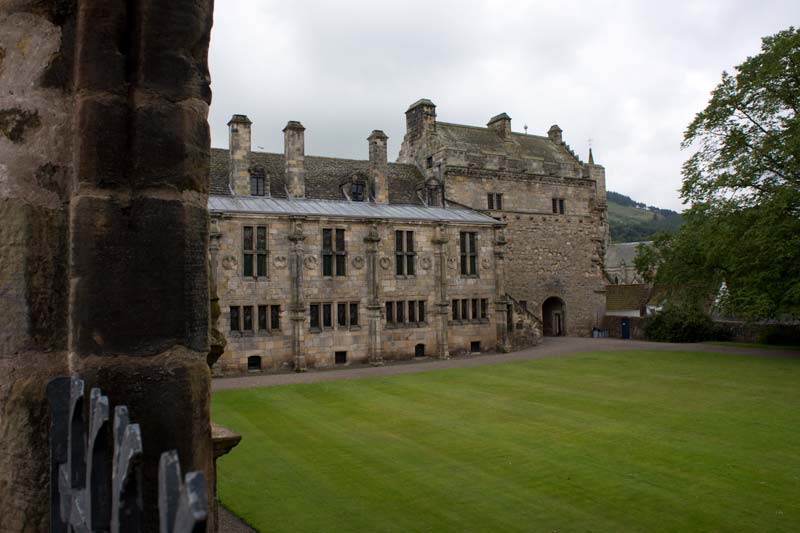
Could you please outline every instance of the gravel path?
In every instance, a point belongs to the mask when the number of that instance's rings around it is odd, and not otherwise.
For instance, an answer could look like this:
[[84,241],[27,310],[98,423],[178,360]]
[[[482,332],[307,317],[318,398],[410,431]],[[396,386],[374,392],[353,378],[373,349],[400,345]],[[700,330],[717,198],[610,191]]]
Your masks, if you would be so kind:
[[221,505],[219,507],[219,533],[257,533],[257,531],[246,524],[233,513]]
[[708,344],[677,344],[615,339],[602,339],[567,337],[546,337],[539,346],[517,352],[460,357],[444,360],[428,358],[410,361],[393,362],[377,367],[366,365],[355,365],[322,370],[314,370],[303,373],[290,373],[260,374],[231,377],[217,378],[212,381],[212,391],[326,381],[401,374],[439,369],[456,368],[571,354],[590,351],[633,349],[660,350],[690,350],[747,355],[800,358],[800,351],[712,345]]

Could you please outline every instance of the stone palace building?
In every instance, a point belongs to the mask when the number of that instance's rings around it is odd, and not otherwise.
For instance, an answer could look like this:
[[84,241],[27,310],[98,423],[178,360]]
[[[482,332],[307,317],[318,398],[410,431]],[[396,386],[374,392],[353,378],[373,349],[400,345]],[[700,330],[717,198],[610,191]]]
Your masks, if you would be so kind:
[[284,154],[256,152],[251,149],[251,120],[235,114],[229,122],[229,150],[212,149],[209,260],[220,311],[216,327],[226,338],[225,352],[219,363],[223,371],[294,369],[425,356],[445,358],[452,354],[508,350],[535,344],[541,335],[587,335],[601,322],[605,301],[602,261],[608,235],[604,168],[592,162],[584,163],[564,144],[559,126],[553,126],[545,137],[511,131],[511,120],[505,113],[492,118],[485,128],[437,122],[434,103],[421,99],[406,111],[407,130],[397,163],[387,162],[387,135],[376,129],[368,138],[368,161],[309,156],[304,151],[304,126],[292,120],[284,129]]

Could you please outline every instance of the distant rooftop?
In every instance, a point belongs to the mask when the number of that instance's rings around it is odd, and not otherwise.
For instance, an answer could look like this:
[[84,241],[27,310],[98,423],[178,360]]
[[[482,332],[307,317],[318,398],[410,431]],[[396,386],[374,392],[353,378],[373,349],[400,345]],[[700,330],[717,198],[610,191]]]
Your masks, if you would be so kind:
[[[340,186],[354,176],[367,179],[369,172],[369,161],[305,155],[304,160],[306,198],[333,200],[345,200]],[[424,179],[415,166],[395,163],[388,163],[388,176],[389,200],[391,204],[421,204],[416,192],[417,185],[421,184]],[[262,166],[269,178],[270,194],[273,198],[286,198],[285,177],[285,160],[283,154],[252,151],[250,159],[251,164]],[[210,194],[215,195],[230,195],[229,178],[229,153],[227,149],[211,148],[211,183]]]

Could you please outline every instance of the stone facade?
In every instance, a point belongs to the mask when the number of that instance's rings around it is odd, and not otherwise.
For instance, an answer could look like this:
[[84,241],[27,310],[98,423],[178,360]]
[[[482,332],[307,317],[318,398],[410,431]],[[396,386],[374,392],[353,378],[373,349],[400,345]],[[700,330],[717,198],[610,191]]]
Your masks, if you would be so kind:
[[[226,350],[220,363],[224,372],[246,371],[249,357],[260,357],[260,369],[269,370],[334,366],[336,352],[346,352],[346,363],[402,359],[422,354],[445,358],[454,353],[467,353],[476,341],[484,351],[504,350],[501,338],[498,342],[497,321],[505,322],[504,314],[495,311],[495,224],[444,224],[409,220],[395,221],[317,216],[291,217],[266,213],[248,214],[222,214],[212,228],[212,239],[219,239],[217,286],[221,311],[220,328],[227,336]],[[243,228],[265,226],[267,235],[267,275],[262,277],[243,276]],[[323,229],[344,230],[345,276],[331,275],[323,275]],[[479,261],[486,266],[477,277],[460,277],[457,267],[459,237],[462,231],[475,232],[479,243]],[[415,251],[413,276],[396,275],[396,231],[402,231],[404,238],[412,231]],[[469,300],[469,319],[453,321],[449,303],[454,299]],[[277,306],[277,323],[273,324],[271,309],[265,323],[259,324],[259,306]],[[391,318],[398,319],[397,302],[403,302],[403,321],[395,324],[387,318],[386,302],[393,306]],[[477,300],[477,315],[486,305],[486,318],[472,319],[472,300]],[[325,324],[324,305],[330,305],[330,326]],[[311,309],[320,316],[318,325],[311,322]],[[339,322],[339,305],[345,305],[343,324]],[[293,305],[299,310],[299,321],[292,316]],[[245,307],[250,307],[248,323],[244,322]],[[232,312],[239,331],[230,326]],[[302,296],[293,302],[291,296],[296,292]],[[420,301],[424,317],[420,321]],[[299,351],[292,350],[296,341]]]
[[[305,128],[294,120],[284,129],[286,148],[283,155],[250,152],[250,119],[238,114],[229,122],[232,151],[212,151],[210,261],[220,312],[217,328],[226,336],[226,349],[217,366],[224,372],[317,368],[342,364],[372,362],[426,356],[442,357],[473,352],[507,350],[511,347],[504,285],[505,223],[474,210],[458,206],[428,205],[421,198],[424,177],[415,166],[387,162],[387,136],[376,129],[368,138],[368,161],[355,161],[307,156],[303,152]],[[530,345],[538,341],[541,329],[534,323],[525,325],[525,335],[513,337]]]
[[[419,100],[406,111],[407,131],[398,161],[417,166],[425,175],[427,186],[430,190],[442,189],[445,202],[464,205],[488,214],[505,223],[507,240],[506,279],[507,292],[546,324],[552,319],[546,302],[559,301],[562,325],[558,334],[587,336],[601,322],[605,307],[603,259],[608,239],[608,231],[604,167],[594,164],[592,152],[587,163],[582,162],[563,141],[561,128],[552,126],[546,137],[516,133],[511,130],[511,119],[504,113],[492,118],[484,128],[437,122],[434,104],[428,100]],[[545,333],[556,334],[545,326]]]
[[[378,130],[369,135],[369,160],[359,161],[307,156],[304,152],[305,127],[293,120],[285,127],[285,149],[282,155],[250,151],[250,119],[238,114],[231,121],[230,150],[212,150],[210,209],[212,213],[211,259],[221,312],[218,328],[227,336],[226,351],[219,362],[224,371],[296,369],[330,366],[339,362],[376,362],[425,354],[440,357],[473,351],[504,350],[532,345],[544,334],[589,335],[600,324],[605,308],[603,262],[608,233],[604,169],[591,159],[585,164],[564,144],[559,126],[553,126],[545,137],[515,133],[505,112],[492,118],[485,129],[437,122],[434,103],[422,99],[407,110],[407,130],[397,164],[387,162],[387,136]],[[344,256],[346,276],[325,271],[324,230],[341,231],[342,248],[332,254]],[[414,275],[397,271],[397,232],[413,232]],[[264,232],[262,273],[249,266],[254,246],[244,232]],[[409,302],[424,306],[425,320],[409,322]],[[331,324],[312,324],[312,315],[331,313]],[[397,324],[396,302],[403,302],[403,324]],[[342,326],[338,322],[339,304],[344,304]],[[274,327],[264,323],[276,313]],[[359,316],[353,325],[350,307]]]

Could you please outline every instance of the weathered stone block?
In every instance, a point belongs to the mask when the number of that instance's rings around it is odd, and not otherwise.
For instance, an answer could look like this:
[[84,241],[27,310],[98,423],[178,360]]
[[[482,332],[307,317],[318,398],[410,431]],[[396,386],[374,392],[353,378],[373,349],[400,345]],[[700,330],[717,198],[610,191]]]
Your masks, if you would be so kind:
[[192,0],[172,0],[168,2],[148,0],[135,4],[140,10],[139,16],[145,20],[158,20],[159,24],[148,24],[143,27],[140,34],[139,51],[141,66],[138,75],[139,85],[143,88],[155,91],[172,101],[197,98],[209,105],[211,100],[210,79],[207,64],[207,52],[212,22],[213,2],[200,2]]
[[175,105],[165,100],[154,100],[144,97],[136,108],[134,121],[135,129],[131,162],[132,183],[138,189],[167,186],[181,191],[185,190],[208,193],[209,157],[207,148],[210,143],[210,133],[206,118],[208,109],[206,104],[198,100],[187,100]]
[[76,106],[76,128],[80,134],[75,138],[78,165],[75,170],[78,181],[102,188],[128,187],[131,183],[127,169],[128,138],[129,126],[129,114],[127,98],[118,96],[91,96],[78,99]]
[[[73,200],[74,208],[72,224],[73,306],[72,334],[75,348],[79,353],[116,354],[156,354],[175,344],[184,344],[199,351],[207,350],[208,293],[206,266],[206,239],[200,238],[207,233],[207,215],[205,209],[184,205],[181,201],[141,198],[124,203],[120,200],[91,197],[81,197]],[[159,312],[154,312],[154,302],[158,302]]]

